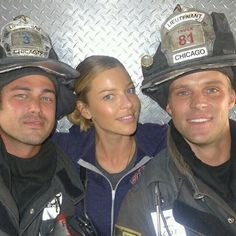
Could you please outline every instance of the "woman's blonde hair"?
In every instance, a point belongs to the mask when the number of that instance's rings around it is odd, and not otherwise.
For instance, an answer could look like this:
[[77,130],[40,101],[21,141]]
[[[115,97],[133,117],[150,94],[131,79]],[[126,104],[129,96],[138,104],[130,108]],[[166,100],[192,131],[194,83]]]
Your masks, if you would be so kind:
[[[79,80],[77,80],[74,86],[74,89],[77,95],[77,102],[78,100],[86,104],[88,104],[87,95],[90,89],[91,84],[94,78],[96,77],[103,72],[113,68],[120,67],[123,69],[125,73],[127,73],[128,77],[131,77],[130,76],[123,64],[117,59],[113,57],[100,55],[96,55],[88,57],[79,64],[76,69],[80,72],[80,76]],[[85,131],[90,128],[93,124],[91,120],[84,118],[80,112],[76,107],[75,110],[67,116],[69,121],[74,124],[80,126],[81,131]]]

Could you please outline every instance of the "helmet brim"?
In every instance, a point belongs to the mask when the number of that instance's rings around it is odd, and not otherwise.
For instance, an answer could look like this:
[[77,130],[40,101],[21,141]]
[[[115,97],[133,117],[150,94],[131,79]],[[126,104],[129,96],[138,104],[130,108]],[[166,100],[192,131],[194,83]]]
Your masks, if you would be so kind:
[[218,56],[201,58],[201,61],[189,62],[190,63],[185,62],[184,64],[171,67],[158,73],[153,72],[153,73],[144,79],[141,88],[142,92],[146,95],[150,97],[158,103],[162,109],[166,109],[167,102],[168,98],[169,87],[172,82],[176,79],[187,74],[190,74],[198,71],[205,70],[217,70],[221,68],[228,67],[232,67],[234,75],[231,79],[232,86],[236,89],[236,54],[232,54],[230,55]]
[[175,79],[185,74],[200,70],[213,70],[219,68],[227,67],[229,66],[233,67],[236,66],[236,54],[232,54],[228,55],[210,57],[206,57],[202,58],[198,61],[192,61],[186,62],[183,64],[176,65],[168,68],[157,73],[156,74],[154,70],[153,73],[148,76],[146,76],[142,83],[141,90],[155,90],[156,85],[157,86],[161,86],[161,84]]
[[49,74],[54,75],[58,78],[62,78],[64,79],[63,84],[67,84],[67,79],[69,83],[70,81],[79,77],[79,72],[74,69],[65,63],[53,59],[49,59],[34,57],[22,57],[18,56],[20,57],[12,57],[4,58],[0,60],[0,73],[4,73],[25,68],[38,68],[44,71]]
[[0,78],[1,76],[0,87],[20,77],[25,75],[25,69],[27,70],[27,74],[37,74],[42,73],[40,71],[49,77],[54,83],[56,87],[57,91],[57,113],[56,115],[57,119],[61,119],[61,118],[74,110],[75,106],[76,97],[73,92],[75,79],[78,79],[80,73],[68,65],[62,62],[57,61],[53,59],[47,59],[31,57],[23,57],[11,58],[7,57],[0,60]]

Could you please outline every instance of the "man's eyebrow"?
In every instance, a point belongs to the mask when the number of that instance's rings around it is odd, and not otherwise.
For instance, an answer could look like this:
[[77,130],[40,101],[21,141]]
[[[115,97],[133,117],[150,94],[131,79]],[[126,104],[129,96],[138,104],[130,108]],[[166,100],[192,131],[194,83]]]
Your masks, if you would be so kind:
[[46,88],[47,89],[43,89],[43,92],[46,93],[52,93],[56,95],[56,91],[55,90]]
[[[214,80],[210,80],[203,83],[208,86],[211,85],[221,85],[225,84],[221,81],[223,80],[218,80],[212,79]],[[190,84],[186,82],[184,83],[182,83],[177,85],[171,86],[176,89],[182,88],[189,87]]]
[[28,91],[32,90],[28,87],[20,86],[16,86],[12,88],[11,91],[22,90]]
[[224,84],[222,80],[213,80],[206,82],[207,85],[216,84],[219,85],[217,84],[221,85],[219,84]]
[[[30,87],[24,86],[16,86],[12,88],[11,91],[22,90],[27,91],[31,91],[32,89]],[[51,93],[56,94],[55,90],[47,88],[42,89],[42,92],[45,93]]]

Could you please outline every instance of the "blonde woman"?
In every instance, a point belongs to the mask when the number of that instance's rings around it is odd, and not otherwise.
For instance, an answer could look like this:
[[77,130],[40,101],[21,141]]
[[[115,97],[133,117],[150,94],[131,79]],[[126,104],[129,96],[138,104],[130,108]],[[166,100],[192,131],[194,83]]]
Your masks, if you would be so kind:
[[[80,171],[86,172],[86,194],[83,207],[97,230],[98,235],[107,236],[111,236],[121,202],[127,192],[140,176],[145,164],[151,159],[146,156],[153,156],[165,147],[166,135],[166,126],[161,126],[157,124],[140,124],[138,121],[140,110],[140,102],[138,97],[135,92],[135,87],[127,71],[121,62],[115,58],[107,56],[92,56],[87,58],[78,65],[77,69],[80,73],[80,78],[75,85],[75,89],[77,96],[77,102],[76,109],[67,117],[74,125],[70,128],[69,133],[56,133],[53,138],[55,142],[59,144],[71,158]],[[81,211],[81,206],[78,206],[78,216]]]

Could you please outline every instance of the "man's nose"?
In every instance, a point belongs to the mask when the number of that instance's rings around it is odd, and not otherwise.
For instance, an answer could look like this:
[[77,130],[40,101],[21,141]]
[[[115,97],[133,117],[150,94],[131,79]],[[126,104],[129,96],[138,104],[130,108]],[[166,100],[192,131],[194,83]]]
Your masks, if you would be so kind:
[[200,109],[200,110],[205,108],[209,105],[208,104],[207,96],[205,95],[201,92],[196,92],[192,95],[191,100],[191,107],[193,108]]
[[40,99],[36,98],[32,98],[29,102],[29,108],[31,112],[35,112],[36,113],[40,112],[41,108],[41,106]]

